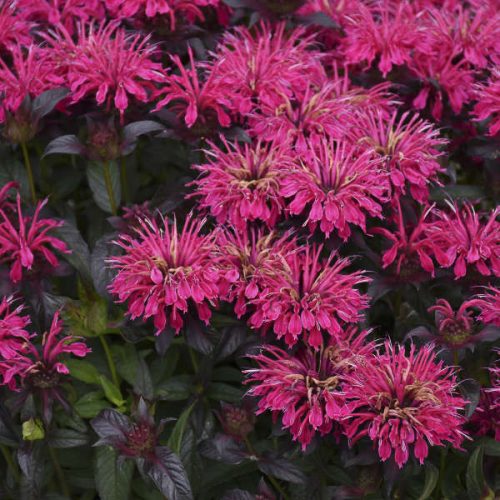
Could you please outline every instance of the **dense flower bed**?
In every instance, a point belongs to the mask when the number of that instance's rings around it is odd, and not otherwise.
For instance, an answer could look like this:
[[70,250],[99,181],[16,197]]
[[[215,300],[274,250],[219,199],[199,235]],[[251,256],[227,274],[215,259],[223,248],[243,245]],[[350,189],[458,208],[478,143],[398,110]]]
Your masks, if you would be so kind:
[[494,499],[500,492],[500,289],[500,168],[500,4],[491,0],[0,0],[0,471],[0,499],[212,499],[235,500],[385,498],[424,499]]

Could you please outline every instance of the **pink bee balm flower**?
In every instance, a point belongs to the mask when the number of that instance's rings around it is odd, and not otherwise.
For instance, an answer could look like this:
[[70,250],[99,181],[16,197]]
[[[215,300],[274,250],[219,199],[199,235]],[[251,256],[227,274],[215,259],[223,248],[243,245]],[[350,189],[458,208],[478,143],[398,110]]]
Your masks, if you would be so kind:
[[170,14],[174,8],[175,0],[105,0],[106,6],[113,12],[119,12],[120,15],[127,18],[132,18],[139,12],[143,13],[148,17],[153,17],[157,15]]
[[351,235],[349,224],[354,224],[366,231],[366,215],[382,218],[382,203],[389,201],[390,186],[387,174],[381,167],[381,160],[374,158],[369,150],[357,155],[355,148],[344,143],[337,143],[323,139],[311,144],[310,153],[300,164],[285,166],[280,177],[281,188],[280,195],[290,199],[287,209],[293,215],[298,215],[306,210],[308,214],[307,223],[312,231],[318,224],[322,232],[329,236],[333,230],[337,230],[340,237],[345,240]]
[[489,124],[488,124],[490,136],[496,136],[500,131],[500,69],[494,68],[491,76],[486,84],[481,84],[476,86],[476,96],[477,102],[474,107],[473,114],[476,121],[482,121],[490,118]]
[[359,365],[349,381],[349,395],[351,411],[344,425],[345,431],[352,444],[365,436],[377,444],[379,456],[383,462],[390,458],[393,452],[395,460],[400,469],[407,462],[411,452],[422,464],[427,456],[429,446],[443,446],[447,443],[458,449],[466,436],[462,429],[465,419],[459,412],[463,411],[467,402],[458,394],[456,377],[452,368],[444,366],[442,361],[436,362],[432,345],[424,346],[417,352],[413,344],[410,351],[408,356],[402,346],[395,347],[386,341],[386,352],[375,356],[370,363]]
[[336,98],[336,83],[326,83],[318,90],[316,86],[308,86],[303,96],[294,99],[283,96],[283,102],[279,107],[263,104],[259,111],[249,116],[250,132],[257,137],[267,141],[290,142],[296,149],[299,154],[303,155],[307,153],[309,139],[316,140],[325,135],[335,139],[341,138],[345,132],[345,125],[342,120],[350,115],[350,109],[342,99]]
[[72,102],[75,103],[94,93],[98,105],[105,104],[109,108],[113,102],[122,119],[125,111],[129,105],[129,94],[141,102],[147,102],[151,99],[155,86],[155,82],[165,82],[161,64],[151,60],[155,47],[149,44],[150,36],[144,37],[138,34],[129,35],[114,22],[108,23],[102,22],[99,24],[79,25],[77,44],[72,47],[72,53],[67,53],[68,34],[61,30],[60,43],[57,38],[52,42],[56,51],[58,44],[65,53],[61,53],[62,65],[67,64],[67,76],[72,95]]
[[28,19],[38,22],[48,23],[52,26],[64,26],[72,35],[78,22],[86,22],[92,19],[102,19],[105,13],[103,5],[100,0],[17,0],[17,4],[20,10],[26,15]]
[[253,387],[249,390],[248,395],[258,398],[257,415],[270,410],[275,418],[281,415],[283,429],[290,429],[293,439],[300,442],[303,450],[307,448],[316,432],[323,436],[331,433],[334,423],[340,424],[350,411],[346,401],[350,393],[345,376],[356,369],[374,349],[374,343],[365,341],[369,332],[365,331],[358,333],[355,327],[349,327],[345,334],[345,340],[330,339],[327,345],[318,352],[306,346],[293,354],[271,345],[264,346],[259,354],[250,357],[256,362],[257,368],[245,370],[248,376],[247,383],[254,383]]
[[401,65],[410,62],[412,51],[418,46],[422,51],[427,49],[422,29],[419,25],[418,19],[409,3],[405,1],[380,0],[369,6],[360,4],[356,10],[347,17],[347,23],[345,28],[346,34],[344,41],[344,53],[348,64],[366,62],[369,68],[376,57],[380,57],[378,66],[384,77],[389,73],[394,65]]
[[394,218],[396,225],[396,229],[391,229],[379,227],[371,229],[372,233],[381,235],[392,243],[389,249],[384,252],[382,258],[382,266],[385,269],[395,263],[395,273],[401,277],[406,277],[410,281],[415,281],[421,269],[434,276],[434,263],[432,259],[434,252],[434,247],[432,242],[426,235],[426,230],[429,224],[426,220],[432,207],[425,207],[414,223],[409,223],[405,220],[399,197],[395,197],[394,202]]
[[477,436],[491,435],[496,441],[500,441],[500,398],[490,391],[491,389],[482,389],[480,391],[480,395],[479,402],[469,422],[468,423],[471,429],[471,433]]
[[7,114],[13,114],[19,109],[27,96],[33,98],[50,89],[63,86],[66,81],[58,75],[54,65],[47,56],[47,52],[31,44],[26,50],[19,46],[12,49],[11,54],[11,62],[7,63],[0,56],[0,123],[4,121]]
[[49,331],[44,333],[42,337],[41,350],[30,341],[25,344],[23,352],[12,358],[0,361],[0,375],[3,384],[11,390],[22,391],[20,396],[23,400],[30,394],[38,395],[41,400],[45,421],[51,420],[53,402],[57,401],[69,412],[71,407],[66,400],[61,386],[65,375],[69,374],[69,370],[64,361],[64,357],[70,354],[79,357],[85,357],[91,350],[79,338],[69,335],[60,337],[63,325],[56,311]]
[[418,110],[426,109],[427,103],[431,103],[431,113],[435,120],[440,121],[444,105],[442,96],[447,96],[452,110],[455,114],[459,114],[463,106],[471,100],[473,93],[474,75],[466,61],[462,59],[457,62],[453,59],[455,54],[447,55],[447,51],[439,52],[431,57],[427,54],[416,54],[413,58],[410,67],[412,71],[422,82],[422,88],[413,101],[413,107]]
[[17,199],[17,222],[12,221],[6,214],[4,210],[0,210],[0,261],[10,265],[10,279],[14,284],[22,280],[23,269],[32,270],[34,266],[40,266],[44,261],[55,267],[59,266],[59,262],[56,256],[52,251],[52,248],[62,253],[70,253],[65,243],[57,238],[48,234],[50,230],[60,227],[64,222],[49,218],[40,218],[40,213],[48,200],[38,202],[33,217],[24,216],[21,209],[21,199],[18,192]]
[[17,2],[7,1],[2,1],[0,8],[0,53],[5,49],[11,50],[17,47],[31,45],[32,41],[30,30],[33,25],[27,21],[25,13],[17,9]]
[[500,222],[496,220],[500,212],[499,206],[484,218],[475,212],[474,207],[466,202],[461,210],[456,203],[450,204],[451,212],[434,209],[433,214],[437,220],[427,227],[426,233],[432,241],[434,252],[437,260],[441,266],[446,268],[452,266],[456,279],[464,277],[468,268],[473,266],[483,275],[488,276],[492,274],[498,277],[500,276]]
[[448,348],[453,350],[457,350],[467,348],[473,349],[476,343],[487,341],[492,342],[500,337],[500,329],[491,324],[484,327],[477,321],[476,314],[474,310],[475,305],[473,300],[463,302],[457,310],[454,310],[448,301],[442,298],[437,300],[435,304],[428,308],[428,312],[435,314],[435,334],[424,327],[419,327],[408,333],[407,338],[416,337],[423,339],[431,340]]
[[182,230],[179,233],[176,221],[171,223],[163,219],[161,227],[155,220],[144,219],[140,222],[141,228],[136,230],[135,238],[127,234],[121,234],[119,240],[114,242],[125,251],[125,255],[114,257],[108,261],[112,268],[117,270],[117,274],[110,286],[110,290],[117,298],[119,303],[127,303],[129,315],[134,319],[140,317],[145,319],[153,317],[157,335],[170,325],[178,334],[183,325],[183,318],[188,311],[189,305],[194,306],[200,319],[208,324],[211,314],[209,304],[214,305],[218,297],[218,288],[219,272],[216,266],[215,249],[213,237],[200,234],[204,221],[199,221],[189,216]]
[[476,295],[470,302],[473,306],[478,308],[480,312],[478,319],[487,324],[491,324],[500,327],[500,289],[492,286],[486,288],[485,293]]
[[200,83],[197,67],[194,61],[192,49],[188,46],[188,51],[191,69],[186,69],[177,55],[172,55],[171,59],[181,72],[167,77],[166,85],[158,93],[159,95],[166,94],[164,98],[159,101],[155,109],[157,111],[173,101],[172,109],[179,118],[183,118],[187,127],[192,128],[196,123],[206,134],[210,133],[212,125],[218,123],[223,127],[227,127],[231,124],[231,120],[225,109],[229,107],[230,101],[227,88],[221,86],[217,81],[212,71],[209,71],[204,83]]
[[437,148],[444,145],[447,141],[439,137],[439,132],[429,123],[421,119],[416,115],[405,113],[398,119],[396,110],[387,121],[379,111],[373,110],[361,114],[351,132],[349,140],[364,149],[370,150],[384,161],[384,165],[389,174],[391,182],[396,193],[405,193],[408,184],[413,198],[422,203],[427,201],[429,194],[428,185],[433,182],[438,183],[438,174],[444,171],[437,159],[442,154]]
[[14,308],[14,299],[11,295],[10,297],[3,297],[0,303],[0,358],[9,359],[15,357],[24,350],[24,346],[29,340],[31,336],[25,329],[30,322],[30,318],[26,315],[22,315],[23,309],[22,304]]
[[251,31],[245,27],[237,27],[234,33],[225,34],[215,53],[214,72],[216,80],[223,86],[232,89],[231,109],[245,115],[258,108],[261,103],[277,108],[285,96],[289,97],[296,94],[303,94],[310,81],[318,81],[325,76],[318,51],[313,49],[311,36],[306,36],[304,28],[297,28],[287,34],[284,22],[272,27],[263,22]]
[[353,287],[371,281],[360,271],[349,273],[341,273],[351,262],[347,259],[336,258],[333,252],[325,261],[320,258],[322,247],[311,244],[304,247],[303,251],[290,254],[288,263],[284,262],[279,272],[267,273],[263,276],[262,285],[263,292],[252,301],[255,311],[249,319],[250,327],[258,329],[262,327],[266,329],[272,326],[277,338],[283,338],[289,346],[295,345],[301,336],[313,347],[319,348],[323,342],[322,332],[326,331],[330,335],[338,335],[342,330],[339,320],[345,323],[355,323],[360,320],[362,311],[368,307],[369,298]]
[[287,144],[264,143],[259,140],[251,144],[228,143],[226,139],[222,137],[226,152],[209,141],[211,148],[204,151],[208,162],[194,167],[202,173],[200,178],[192,183],[196,188],[194,195],[201,198],[199,204],[200,208],[207,208],[220,224],[228,222],[242,230],[248,222],[260,220],[266,223],[268,227],[273,227],[284,209],[284,201],[279,191],[279,176],[281,171],[292,168],[294,162]]
[[221,280],[219,284],[221,298],[229,302],[235,301],[235,312],[238,318],[246,313],[249,302],[254,299],[262,293],[264,275],[277,272],[292,252],[296,252],[297,248],[295,242],[288,233],[279,237],[276,232],[252,228],[241,230],[230,228],[220,227],[217,233],[216,244],[220,258]]

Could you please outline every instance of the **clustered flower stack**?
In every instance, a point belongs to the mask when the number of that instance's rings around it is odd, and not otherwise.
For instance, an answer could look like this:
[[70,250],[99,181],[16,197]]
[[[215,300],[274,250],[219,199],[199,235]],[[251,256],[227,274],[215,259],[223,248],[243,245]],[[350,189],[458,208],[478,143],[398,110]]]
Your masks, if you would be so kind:
[[192,0],[0,0],[0,275],[0,399],[0,498],[68,498],[209,499],[382,498],[494,498],[499,476],[500,408],[499,350],[500,328],[500,226],[498,152],[500,148],[500,6],[496,0]]

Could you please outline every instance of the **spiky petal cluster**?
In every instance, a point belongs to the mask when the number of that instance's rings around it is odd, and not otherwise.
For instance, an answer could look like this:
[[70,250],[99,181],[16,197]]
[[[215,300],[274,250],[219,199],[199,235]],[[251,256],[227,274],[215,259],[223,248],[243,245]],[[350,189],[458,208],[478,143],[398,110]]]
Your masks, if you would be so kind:
[[492,393],[491,390],[482,388],[480,391],[479,402],[469,422],[469,425],[473,434],[477,436],[491,435],[496,441],[500,441],[500,397]]
[[245,370],[248,376],[247,383],[255,384],[247,394],[259,398],[257,414],[270,410],[275,417],[281,416],[283,428],[289,429],[294,439],[300,442],[304,451],[317,431],[321,435],[331,434],[334,422],[340,423],[350,411],[346,401],[349,396],[349,388],[345,386],[345,376],[356,369],[374,349],[373,343],[365,342],[368,331],[358,333],[355,327],[349,327],[344,334],[344,340],[331,339],[325,347],[318,352],[308,347],[303,348],[295,353],[287,352],[275,346],[268,345],[263,347],[260,353],[250,357],[257,363],[257,368]]
[[27,46],[32,43],[32,39],[30,35],[30,29],[33,25],[27,19],[24,13],[20,12],[17,8],[16,2],[7,1],[3,1],[0,6],[0,53],[5,49],[11,50],[23,46]]
[[160,225],[154,220],[142,219],[134,237],[123,233],[115,243],[124,250],[126,254],[109,259],[110,266],[118,271],[110,287],[110,291],[116,296],[119,303],[127,303],[128,312],[133,319],[140,317],[146,319],[152,317],[158,334],[168,326],[179,332],[184,323],[184,317],[190,305],[194,306],[200,319],[207,323],[211,315],[209,304],[213,304],[218,298],[218,288],[219,272],[215,265],[213,236],[203,236],[201,232],[204,221],[196,220],[189,215],[180,233],[175,220],[171,223],[164,219]]
[[214,55],[216,62],[214,69],[215,79],[224,87],[231,88],[231,109],[244,115],[264,104],[276,108],[282,103],[284,96],[302,95],[310,82],[320,79],[324,73],[318,51],[312,49],[312,38],[306,35],[305,30],[299,27],[290,32],[285,32],[285,22],[272,27],[263,22],[251,31],[245,27],[237,27],[233,33],[225,34]]
[[38,203],[32,217],[22,215],[21,200],[18,192],[17,199],[17,212],[13,218],[18,220],[11,220],[4,210],[0,210],[0,261],[10,265],[10,278],[13,283],[21,281],[23,274],[23,269],[31,270],[47,261],[53,267],[58,266],[59,262],[52,248],[62,253],[70,253],[65,243],[57,238],[49,234],[50,231],[63,225],[63,221],[59,221],[49,218],[40,218],[40,212],[47,203],[47,199]]
[[39,24],[46,23],[52,26],[62,26],[69,31],[72,35],[78,22],[86,22],[92,19],[96,20],[103,18],[105,13],[103,3],[99,0],[15,0],[20,11],[30,20],[32,20]]
[[373,154],[382,159],[387,170],[394,190],[398,194],[404,194],[408,184],[413,198],[422,203],[427,201],[429,194],[428,185],[433,182],[438,182],[438,174],[444,170],[438,162],[441,153],[437,148],[444,145],[447,141],[439,137],[439,132],[429,123],[421,119],[415,114],[404,113],[399,119],[396,110],[387,121],[379,110],[373,110],[362,114],[350,134],[350,140],[364,150],[371,150]]
[[500,222],[496,219],[500,213],[499,206],[484,218],[478,214],[470,203],[464,203],[462,210],[456,203],[450,204],[450,212],[436,209],[432,212],[436,218],[435,222],[427,227],[427,234],[432,241],[435,255],[440,265],[446,268],[452,266],[456,279],[464,277],[468,268],[473,266],[483,275],[488,276],[492,275],[500,276]]
[[271,327],[278,338],[283,338],[289,346],[293,346],[300,338],[317,349],[323,342],[322,332],[326,332],[330,335],[338,335],[342,329],[338,321],[346,323],[357,323],[361,317],[361,312],[368,307],[368,297],[357,290],[355,286],[370,281],[362,272],[342,273],[351,262],[347,259],[337,258],[333,252],[323,261],[320,256],[323,247],[312,244],[302,247],[300,252],[293,253],[278,272],[266,273],[262,280],[263,293],[252,302],[255,310],[249,321],[252,328]]
[[32,45],[25,49],[19,46],[12,49],[11,54],[11,61],[7,63],[4,59],[0,57],[0,123],[6,119],[6,113],[13,114],[19,109],[26,97],[33,98],[52,88],[63,86],[65,81],[57,72],[53,63],[47,56],[47,52],[36,46]]
[[2,383],[15,391],[20,385],[32,385],[37,388],[44,389],[55,386],[61,374],[69,374],[69,370],[60,357],[65,354],[72,354],[83,358],[91,350],[75,336],[58,337],[64,327],[57,311],[53,318],[50,329],[42,337],[42,352],[30,341],[24,346],[23,352],[19,352],[17,356],[0,361],[0,375],[2,375]]
[[345,143],[323,139],[311,144],[307,158],[284,169],[280,178],[280,194],[289,200],[287,209],[293,216],[307,211],[307,224],[312,231],[318,224],[322,232],[329,236],[332,231],[336,230],[341,238],[345,240],[351,235],[349,224],[354,224],[366,231],[366,215],[381,218],[382,204],[389,201],[390,185],[386,171],[381,168],[382,161],[373,157],[369,150],[357,155],[356,148]]
[[140,34],[130,35],[115,22],[102,22],[99,24],[79,25],[77,43],[68,49],[69,34],[62,29],[60,39],[53,42],[55,52],[60,47],[61,64],[67,64],[67,78],[72,94],[72,102],[77,102],[90,95],[94,95],[98,105],[106,104],[108,110],[113,104],[122,117],[129,104],[129,95],[141,102],[149,102],[156,87],[153,82],[163,82],[165,78],[160,64],[152,60],[152,55],[155,49],[149,42],[149,36],[144,37]]
[[211,148],[204,151],[208,162],[194,167],[202,173],[200,178],[192,183],[196,188],[195,195],[202,197],[198,205],[202,208],[208,208],[219,223],[229,223],[242,230],[249,221],[264,221],[269,228],[274,226],[284,207],[284,201],[279,191],[279,176],[281,171],[292,169],[293,160],[286,145],[270,143],[257,142],[240,144],[236,142],[229,143],[226,139],[222,138],[225,150],[219,148],[214,144],[209,142]]
[[381,235],[392,243],[389,249],[384,252],[382,258],[382,265],[385,270],[395,262],[395,271],[398,276],[411,278],[411,282],[419,273],[420,268],[434,276],[434,264],[432,257],[434,252],[432,242],[426,235],[426,230],[429,224],[426,220],[430,211],[430,207],[425,207],[421,214],[416,217],[416,221],[412,223],[406,220],[400,202],[399,197],[395,197],[393,202],[394,210],[393,217],[396,227],[395,229],[389,229],[385,227],[377,227],[370,230],[373,233]]
[[346,33],[344,51],[347,63],[357,63],[366,62],[370,67],[376,57],[380,57],[378,67],[385,77],[394,65],[400,65],[410,62],[412,52],[417,46],[425,52],[425,39],[414,12],[407,1],[397,2],[389,0],[381,0],[368,5],[360,4],[356,11],[347,18]]
[[450,349],[474,348],[475,344],[484,341],[494,341],[500,337],[500,329],[492,325],[486,325],[483,329],[477,320],[475,309],[475,300],[464,301],[457,310],[453,309],[449,302],[445,299],[439,298],[434,305],[428,308],[429,312],[434,313],[435,317],[435,334],[423,327],[418,328],[409,333],[407,337],[412,337],[416,336],[420,338],[434,341]]
[[491,118],[488,125],[490,136],[494,136],[500,132],[500,69],[494,68],[492,74],[492,75],[486,84],[480,84],[476,86],[476,94],[477,102],[474,108],[473,113],[476,120],[481,121]]
[[336,98],[337,89],[334,82],[324,83],[320,88],[311,84],[305,89],[304,95],[297,98],[291,98],[283,95],[283,103],[277,107],[273,105],[262,104],[259,111],[249,116],[250,132],[254,135],[264,140],[284,143],[288,142],[292,144],[300,155],[307,154],[308,146],[308,140],[318,140],[325,135],[334,139],[340,139],[345,134],[343,119],[348,115],[350,108],[345,104],[344,100]]
[[457,392],[457,383],[453,368],[443,366],[442,361],[436,362],[432,345],[424,346],[417,352],[413,344],[407,356],[403,347],[392,345],[386,341],[384,354],[378,353],[370,363],[358,366],[350,382],[350,395],[351,412],[345,425],[346,434],[353,444],[365,435],[377,445],[379,457],[385,462],[394,452],[394,458],[400,469],[407,461],[412,453],[422,464],[428,454],[429,446],[442,446],[448,443],[459,449],[465,435],[461,428],[465,418],[459,414],[465,408],[466,402]]
[[171,59],[181,73],[168,76],[164,87],[159,91],[158,95],[166,95],[158,103],[155,109],[159,109],[173,102],[171,107],[179,119],[183,119],[187,127],[192,128],[196,123],[207,135],[211,132],[209,128],[218,123],[223,127],[228,127],[232,121],[225,108],[229,107],[230,101],[227,88],[221,86],[216,80],[213,73],[209,70],[205,80],[201,83],[198,74],[198,67],[195,63],[192,50],[189,46],[188,52],[191,68],[186,68],[177,55],[171,55]]
[[478,319],[487,324],[491,324],[500,327],[500,289],[493,286],[486,288],[485,293],[477,294],[470,302],[471,304],[479,309],[480,313]]
[[22,315],[23,309],[23,305],[14,306],[14,299],[11,295],[10,297],[3,297],[0,303],[0,358],[9,359],[19,354],[24,348],[25,343],[29,341],[31,335],[25,328],[30,322],[30,318],[26,315]]
[[222,227],[218,229],[216,241],[217,249],[220,259],[218,266],[221,270],[221,280],[219,285],[221,298],[229,302],[235,301],[235,312],[238,318],[246,313],[249,302],[261,294],[263,289],[263,279],[266,274],[277,272],[292,253],[297,251],[296,242],[287,234],[280,236],[273,231],[266,231],[262,229],[250,228],[243,230]]

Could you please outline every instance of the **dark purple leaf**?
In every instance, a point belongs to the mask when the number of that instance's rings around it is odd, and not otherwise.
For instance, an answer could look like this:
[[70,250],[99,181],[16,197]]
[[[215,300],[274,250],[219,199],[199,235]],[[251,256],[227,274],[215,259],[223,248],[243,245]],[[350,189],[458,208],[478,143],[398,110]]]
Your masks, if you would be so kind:
[[42,158],[49,155],[58,153],[61,154],[67,154],[82,155],[85,149],[83,145],[75,135],[65,135],[57,138],[53,140],[47,145],[43,154]]
[[129,418],[117,411],[112,409],[104,409],[98,416],[91,420],[90,424],[100,439],[94,446],[109,444],[111,445],[125,440],[125,432],[130,429],[130,423]]
[[69,90],[65,88],[55,88],[46,91],[36,97],[33,101],[32,108],[34,117],[38,119],[45,116],[53,110],[61,100],[65,98],[69,94]]
[[257,464],[260,471],[267,475],[272,476],[285,481],[298,484],[302,484],[306,482],[306,478],[303,472],[294,464],[284,458],[272,456],[265,456],[267,457],[262,457],[258,460]]
[[202,455],[213,460],[233,464],[238,464],[245,460],[248,456],[248,455],[244,448],[232,438],[226,435],[219,433],[214,438],[203,441],[200,445],[199,450]]

